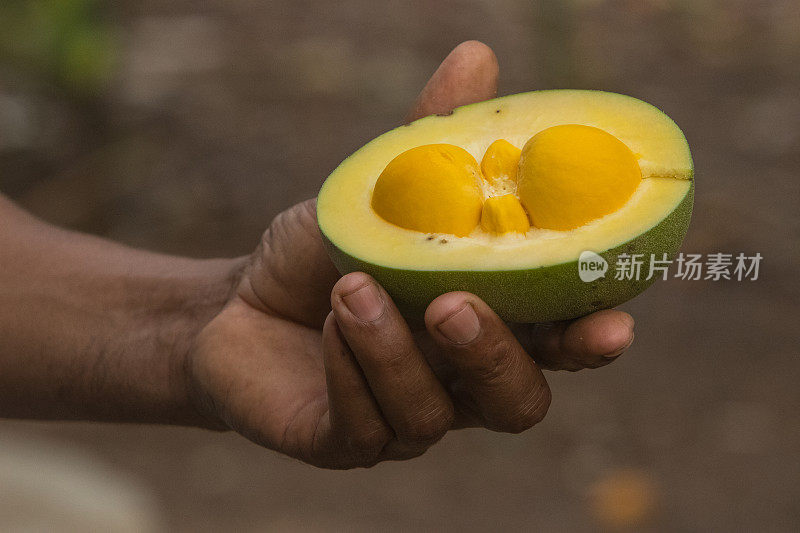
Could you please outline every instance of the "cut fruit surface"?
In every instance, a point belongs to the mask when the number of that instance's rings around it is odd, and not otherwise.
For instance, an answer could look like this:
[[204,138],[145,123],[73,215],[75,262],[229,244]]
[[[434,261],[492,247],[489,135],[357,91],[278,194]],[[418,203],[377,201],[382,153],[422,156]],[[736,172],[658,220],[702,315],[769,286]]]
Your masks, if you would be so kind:
[[521,150],[504,139],[498,139],[489,145],[481,161],[481,169],[484,179],[492,185],[496,187],[505,187],[512,189],[517,182],[517,176],[519,163],[521,154]]
[[641,171],[635,156],[625,144],[612,135],[598,128],[584,125],[566,124],[545,129],[531,138],[523,148],[520,162],[519,197],[530,215],[535,226],[546,229],[565,230],[573,229],[617,210],[627,202],[641,182]]
[[500,235],[511,232],[518,233],[526,233],[530,228],[528,217],[524,209],[515,195],[511,194],[487,198],[483,205],[481,221],[481,229],[486,232],[491,234]]
[[[432,298],[452,290],[468,290],[485,299],[504,319],[525,322],[569,318],[620,303],[643,291],[653,280],[614,280],[613,269],[618,253],[674,254],[688,228],[693,196],[693,167],[687,143],[679,128],[657,108],[631,97],[595,91],[561,90],[517,94],[459,108],[452,115],[427,117],[379,136],[347,159],[328,177],[318,197],[318,223],[334,262],[342,273],[360,269],[376,277],[406,313],[420,315]],[[589,284],[579,280],[577,258],[587,249],[607,259],[613,271]],[[524,147],[516,179],[509,175],[510,148]],[[435,152],[430,146],[450,145],[444,152],[419,154],[396,163],[400,155],[422,149]],[[496,179],[506,182],[507,191],[492,188]]]
[[446,144],[432,144],[413,148],[395,157],[381,173],[375,185],[371,203],[373,210],[385,220],[400,227],[421,232],[448,233],[458,236],[468,235],[480,221],[482,198],[478,165],[474,157],[460,147]]

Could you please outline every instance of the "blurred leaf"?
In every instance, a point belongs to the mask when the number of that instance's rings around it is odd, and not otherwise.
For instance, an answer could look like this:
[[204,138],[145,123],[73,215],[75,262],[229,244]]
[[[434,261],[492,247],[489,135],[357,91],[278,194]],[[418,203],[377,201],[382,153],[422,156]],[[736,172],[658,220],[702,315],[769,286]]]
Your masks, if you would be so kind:
[[116,40],[112,26],[103,17],[100,0],[39,0],[35,1],[5,0],[0,6],[0,58],[40,72],[68,89],[81,94],[95,92],[103,87],[112,73],[116,54]]

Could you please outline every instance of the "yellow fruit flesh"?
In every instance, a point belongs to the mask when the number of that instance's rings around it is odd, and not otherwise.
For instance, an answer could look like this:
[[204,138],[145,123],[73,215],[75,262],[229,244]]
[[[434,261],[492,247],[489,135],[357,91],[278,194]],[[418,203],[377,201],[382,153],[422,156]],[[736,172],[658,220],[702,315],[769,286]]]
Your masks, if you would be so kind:
[[522,150],[503,139],[496,140],[487,148],[479,169],[474,158],[462,148],[447,144],[424,145],[403,152],[389,163],[376,182],[371,203],[373,210],[385,220],[403,228],[428,233],[446,233],[461,237],[469,235],[479,227],[486,234],[525,233],[532,227],[564,231],[573,229],[618,210],[629,200],[641,182],[642,174],[636,157],[624,143],[605,131],[587,125],[568,124],[550,127],[531,137]]
[[[447,117],[434,115],[396,129],[367,144],[341,164],[324,184],[318,199],[319,224],[327,238],[343,253],[368,263],[394,269],[409,269],[415,271],[471,271],[480,272],[538,268],[573,261],[585,250],[608,250],[648,232],[673,211],[692,188],[693,178],[691,155],[684,136],[672,120],[655,107],[629,97],[594,91],[561,90],[530,93],[503,97],[494,102],[466,106]],[[618,211],[569,231],[550,230],[533,227],[525,234],[491,235],[477,228],[468,237],[431,239],[429,234],[408,230],[385,220],[372,208],[372,195],[377,179],[390,161],[399,154],[424,144],[445,143],[464,148],[479,161],[489,145],[496,139],[504,139],[521,148],[533,135],[550,127],[563,124],[584,124],[601,128],[616,137],[642,158],[638,159],[643,179],[631,199]]]
[[636,157],[628,147],[614,136],[600,129],[585,125],[569,124],[547,128],[531,138],[523,147],[519,170],[518,196],[530,215],[533,225],[540,228],[559,230],[570,230],[618,210],[627,202],[641,182],[642,174]]
[[464,149],[449,144],[433,144],[413,148],[394,158],[387,166],[376,183],[371,202],[373,210],[385,220],[403,228],[428,233],[446,233],[465,237],[479,224],[482,210],[483,197],[480,181],[480,172],[476,160]]
[[493,142],[487,149],[481,161],[481,168],[484,179],[495,187],[506,188],[511,192],[516,189],[517,175],[517,171],[521,153],[521,150],[504,139],[500,139]]
[[507,194],[506,195],[487,198],[483,205],[483,210],[481,220],[481,227],[484,232],[495,234],[502,234],[511,232],[518,233],[526,233],[530,227],[528,217],[520,202],[514,194]]

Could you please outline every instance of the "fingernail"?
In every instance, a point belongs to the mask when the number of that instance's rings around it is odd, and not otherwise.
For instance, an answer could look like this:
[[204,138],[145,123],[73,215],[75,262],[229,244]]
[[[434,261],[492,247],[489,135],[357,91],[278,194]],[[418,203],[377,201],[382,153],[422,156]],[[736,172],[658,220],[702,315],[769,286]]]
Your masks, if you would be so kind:
[[457,344],[466,344],[474,340],[480,334],[480,323],[473,307],[469,304],[465,304],[463,308],[438,325],[438,331],[451,342]]
[[356,291],[341,297],[343,301],[350,312],[362,321],[370,322],[375,320],[383,314],[384,308],[384,303],[377,286],[373,283],[367,283]]
[[634,334],[632,330],[629,340],[620,348],[614,352],[605,355],[604,357],[610,359],[616,358],[628,349],[632,344],[634,340]]

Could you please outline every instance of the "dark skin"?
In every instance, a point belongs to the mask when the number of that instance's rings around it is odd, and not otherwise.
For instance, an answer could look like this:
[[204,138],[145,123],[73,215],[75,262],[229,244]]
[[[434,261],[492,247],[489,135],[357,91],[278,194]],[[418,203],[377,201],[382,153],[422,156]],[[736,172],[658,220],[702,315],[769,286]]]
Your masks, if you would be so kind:
[[[508,327],[478,296],[462,292],[446,293],[432,302],[426,311],[424,329],[413,332],[382,288],[364,272],[339,276],[324,250],[317,225],[313,198],[276,216],[253,255],[233,260],[198,261],[132,250],[106,241],[54,228],[34,218],[0,197],[0,261],[0,415],[6,417],[172,423],[236,431],[258,444],[323,468],[350,468],[419,456],[451,430],[473,426],[515,434],[533,426],[544,418],[552,396],[541,369],[575,370],[604,366],[623,352],[633,340],[633,319],[624,312],[606,310],[569,322]],[[474,40],[458,46],[444,61],[415,102],[408,120],[496,96],[498,65],[492,50]]]

